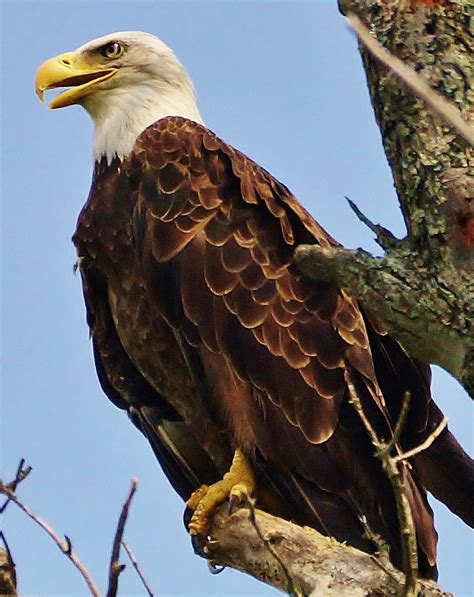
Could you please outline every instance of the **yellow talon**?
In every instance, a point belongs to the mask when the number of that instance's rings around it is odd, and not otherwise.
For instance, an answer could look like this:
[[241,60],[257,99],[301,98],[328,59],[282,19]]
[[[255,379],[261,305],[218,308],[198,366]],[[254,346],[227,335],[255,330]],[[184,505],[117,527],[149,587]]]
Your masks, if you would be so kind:
[[199,503],[204,496],[207,492],[209,488],[207,485],[203,485],[193,492],[187,501],[186,504],[190,509],[194,511],[197,507]]
[[231,466],[229,470],[222,479],[210,486],[202,486],[193,493],[187,502],[188,507],[195,511],[189,524],[189,533],[194,536],[206,536],[208,533],[210,522],[216,508],[228,499],[234,502],[242,502],[247,498],[251,497],[255,490],[255,479],[253,471],[246,458],[238,448],[235,452]]

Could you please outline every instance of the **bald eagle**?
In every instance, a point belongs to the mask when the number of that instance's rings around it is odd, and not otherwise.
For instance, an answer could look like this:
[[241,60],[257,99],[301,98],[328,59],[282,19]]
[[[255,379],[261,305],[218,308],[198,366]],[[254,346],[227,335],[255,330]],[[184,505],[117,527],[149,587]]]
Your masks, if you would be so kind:
[[[90,194],[79,216],[74,236],[97,372],[102,389],[115,405],[125,410],[150,443],[168,479],[193,512],[188,525],[192,535],[207,538],[212,510],[229,496],[253,494],[261,507],[369,551],[374,548],[362,532],[360,514],[388,544],[393,562],[401,566],[399,530],[393,493],[365,430],[349,401],[348,380],[358,389],[367,416],[382,438],[390,438],[406,391],[413,397],[398,449],[406,450],[424,441],[443,417],[430,395],[430,369],[411,358],[345,291],[305,278],[294,265],[294,248],[305,242],[331,247],[337,243],[304,209],[287,188],[256,163],[220,139],[204,125],[196,103],[192,82],[173,52],[155,36],[139,32],[117,32],[43,62],[36,75],[36,89],[41,99],[47,89],[66,87],[50,104],[51,109],[80,104],[94,119],[94,171]],[[436,533],[426,491],[430,491],[472,527],[473,463],[446,428],[431,446],[403,467],[403,476],[416,527],[421,574],[436,577]]]

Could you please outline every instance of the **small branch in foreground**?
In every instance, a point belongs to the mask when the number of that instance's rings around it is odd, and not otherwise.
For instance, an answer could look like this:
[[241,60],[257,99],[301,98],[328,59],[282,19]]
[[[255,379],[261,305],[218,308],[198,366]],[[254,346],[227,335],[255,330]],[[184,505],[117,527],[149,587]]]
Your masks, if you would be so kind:
[[125,566],[119,562],[120,551],[120,547],[131,503],[138,486],[138,480],[133,477],[127,498],[124,504],[118,521],[116,533],[114,539],[109,569],[109,580],[107,592],[107,597],[116,597],[118,588],[118,580],[120,573],[124,570]]
[[429,448],[439,435],[440,435],[447,425],[448,421],[448,417],[444,416],[440,423],[434,430],[427,438],[426,440],[419,445],[403,453],[393,457],[395,462],[399,462],[410,458],[416,455]]
[[385,448],[388,454],[391,454],[396,445],[399,441],[402,431],[404,425],[409,411],[409,407],[411,402],[411,392],[405,392],[403,397],[401,409],[394,430],[390,439],[386,444]]
[[388,575],[392,575],[393,579],[396,583],[397,579],[392,574],[391,570],[386,564],[386,562],[390,564],[389,547],[382,537],[374,532],[370,527],[368,523],[367,518],[364,514],[360,514],[358,517],[363,528],[365,537],[375,546],[376,550],[375,554],[370,554],[374,562]]
[[154,594],[151,588],[147,582],[135,557],[133,553],[127,543],[121,540],[121,544],[125,550],[129,558],[147,593],[149,597],[154,597]]
[[356,33],[361,41],[374,57],[394,72],[412,91],[426,102],[437,114],[443,118],[445,122],[454,128],[469,144],[474,145],[474,128],[466,121],[462,117],[456,107],[444,98],[441,94],[436,91],[414,70],[388,51],[371,35],[369,31],[358,17],[354,14],[350,13],[346,18],[349,25]]
[[255,506],[254,502],[247,498],[246,503],[249,513],[249,519],[263,545],[265,545],[269,552],[280,566],[287,580],[287,585],[285,592],[292,596],[301,597],[302,593],[292,577],[289,569],[269,540],[266,539],[258,525],[255,512]]
[[[24,468],[24,459],[22,459],[18,468],[16,476],[12,482],[5,484],[0,480],[0,493],[6,496],[7,500],[2,507],[3,511],[10,501],[14,502],[23,512],[45,531],[58,547],[68,558],[78,570],[85,581],[93,597],[100,597],[100,593],[93,579],[87,569],[74,552],[71,539],[65,534],[63,540],[52,527],[38,516],[15,495],[14,488],[31,472],[31,467]],[[109,570],[109,579],[107,597],[116,597],[118,588],[118,577],[125,567],[119,563],[120,547],[123,544],[138,574],[150,596],[153,596],[130,550],[122,541],[124,531],[129,512],[130,506],[139,482],[134,478],[131,483],[130,490],[121,512],[118,522],[113,544]],[[8,547],[1,531],[0,536],[4,541],[8,555],[9,553]]]
[[9,487],[10,483],[5,485],[0,479],[0,492],[8,497],[10,501],[14,502],[23,512],[45,531],[57,546],[63,554],[64,553],[77,569],[85,581],[88,587],[90,592],[93,597],[100,597],[99,591],[95,583],[87,569],[77,556],[73,550],[69,539],[64,540],[56,533],[52,527],[35,514],[32,511],[28,506],[23,503]]
[[405,576],[404,597],[418,597],[418,563],[416,533],[410,506],[404,487],[403,476],[391,454],[402,428],[408,409],[410,394],[405,394],[399,419],[391,439],[387,442],[382,442],[378,437],[363,409],[362,403],[349,374],[345,375],[350,396],[350,400],[368,432],[375,450],[390,481],[394,492],[400,528],[403,561]]
[[[25,460],[26,459],[22,458],[19,463],[16,474],[14,480],[7,484],[6,486],[10,491],[15,492],[18,485],[20,483],[31,473],[32,467],[30,466],[25,466]],[[3,514],[7,507],[10,501],[10,498],[7,498],[0,508],[0,514]]]

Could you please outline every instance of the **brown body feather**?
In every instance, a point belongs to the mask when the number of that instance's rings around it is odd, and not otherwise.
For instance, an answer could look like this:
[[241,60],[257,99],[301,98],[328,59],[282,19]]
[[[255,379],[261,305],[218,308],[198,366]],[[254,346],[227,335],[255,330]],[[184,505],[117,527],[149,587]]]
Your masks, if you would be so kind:
[[[369,550],[356,516],[362,513],[390,545],[393,562],[400,564],[398,525],[392,492],[365,432],[348,401],[345,374],[349,374],[362,397],[365,410],[381,436],[388,438],[399,413],[404,390],[413,392],[412,404],[401,448],[418,444],[440,420],[440,413],[430,398],[428,372],[408,358],[395,342],[374,330],[355,301],[340,290],[303,278],[293,263],[294,248],[301,243],[336,244],[301,206],[288,190],[259,166],[192,121],[170,116],[149,127],[137,140],[133,153],[123,162],[97,164],[90,197],[80,216],[74,241],[77,246],[96,363],[102,387],[114,403],[125,409],[149,440],[170,481],[184,498],[200,484],[215,481],[227,468],[233,448],[240,447],[253,460],[260,479],[259,499],[265,507]],[[435,576],[436,534],[424,487],[432,490],[471,526],[473,517],[469,498],[473,485],[473,464],[446,430],[405,476],[416,527],[423,574]]]

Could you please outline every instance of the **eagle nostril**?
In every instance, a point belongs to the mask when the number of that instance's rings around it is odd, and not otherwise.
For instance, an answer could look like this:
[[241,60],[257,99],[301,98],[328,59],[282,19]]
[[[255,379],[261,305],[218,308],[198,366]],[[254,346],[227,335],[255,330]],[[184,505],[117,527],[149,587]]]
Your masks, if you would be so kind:
[[68,58],[61,58],[60,61],[63,65],[67,66],[71,66],[71,60]]

